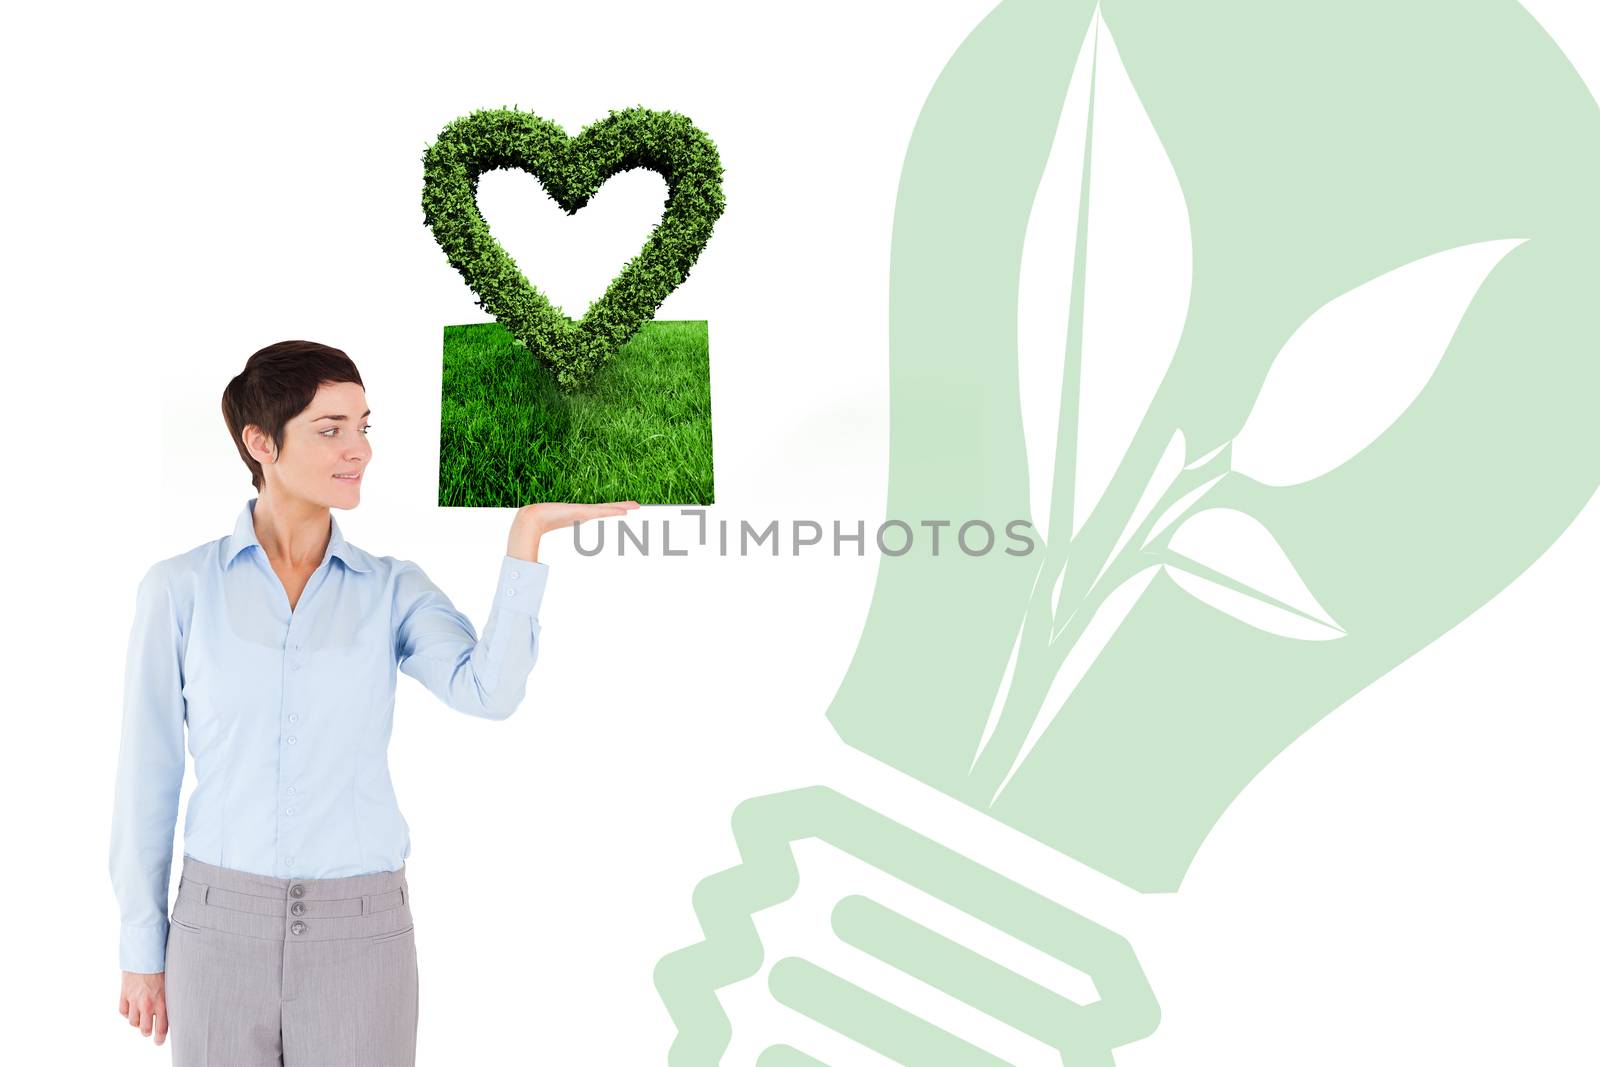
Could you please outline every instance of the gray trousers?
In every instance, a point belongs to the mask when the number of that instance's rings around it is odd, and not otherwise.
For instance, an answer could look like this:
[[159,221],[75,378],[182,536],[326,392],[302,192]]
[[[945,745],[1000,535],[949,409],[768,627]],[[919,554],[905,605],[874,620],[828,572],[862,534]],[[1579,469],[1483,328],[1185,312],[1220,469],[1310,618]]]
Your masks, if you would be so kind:
[[205,864],[185,854],[166,947],[165,991],[173,1067],[414,1067],[418,1014],[418,968],[405,869],[329,879],[285,879]]

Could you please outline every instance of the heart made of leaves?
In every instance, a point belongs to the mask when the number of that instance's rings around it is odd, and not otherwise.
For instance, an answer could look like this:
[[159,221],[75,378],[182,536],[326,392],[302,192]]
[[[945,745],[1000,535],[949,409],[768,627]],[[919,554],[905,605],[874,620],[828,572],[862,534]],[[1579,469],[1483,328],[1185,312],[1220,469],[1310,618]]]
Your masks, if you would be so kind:
[[[478,303],[553,372],[563,389],[581,388],[654,315],[667,296],[684,281],[711,236],[713,225],[724,209],[719,155],[712,141],[682,114],[632,108],[614,111],[571,137],[556,123],[517,109],[480,110],[449,123],[424,154],[423,216],[445,254],[478,297]],[[656,171],[664,178],[669,192],[661,222],[580,320],[574,322],[530,282],[490,232],[476,201],[478,177],[487,170],[515,167],[534,176],[566,214],[576,214],[611,176],[639,166]]]

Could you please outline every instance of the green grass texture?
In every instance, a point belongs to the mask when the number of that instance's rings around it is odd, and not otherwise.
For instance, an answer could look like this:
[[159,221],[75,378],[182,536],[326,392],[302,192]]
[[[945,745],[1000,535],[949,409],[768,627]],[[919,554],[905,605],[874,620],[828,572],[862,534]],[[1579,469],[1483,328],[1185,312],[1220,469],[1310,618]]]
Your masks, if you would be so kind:
[[708,505],[714,502],[708,330],[706,320],[648,321],[579,392],[558,389],[554,374],[496,322],[444,327],[439,476],[439,506],[518,507],[547,500],[586,503],[633,500],[641,504]]

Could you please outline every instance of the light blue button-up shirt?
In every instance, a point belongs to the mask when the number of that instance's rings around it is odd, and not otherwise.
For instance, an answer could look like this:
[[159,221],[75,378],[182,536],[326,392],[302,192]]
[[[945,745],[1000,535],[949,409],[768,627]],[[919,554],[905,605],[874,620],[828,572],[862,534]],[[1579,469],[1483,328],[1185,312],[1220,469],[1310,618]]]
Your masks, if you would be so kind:
[[109,867],[121,914],[120,969],[144,973],[164,971],[174,833],[185,766],[185,725],[197,775],[184,826],[184,853],[206,863],[284,878],[327,878],[398,869],[410,853],[409,828],[398,807],[387,764],[398,669],[418,680],[452,708],[482,718],[505,719],[519,706],[540,647],[538,613],[548,578],[548,565],[504,555],[483,638],[414,562],[369,554],[346,541],[332,516],[330,545],[293,609],[256,536],[253,497],[239,516],[232,534],[153,565],[139,584],[129,647]]

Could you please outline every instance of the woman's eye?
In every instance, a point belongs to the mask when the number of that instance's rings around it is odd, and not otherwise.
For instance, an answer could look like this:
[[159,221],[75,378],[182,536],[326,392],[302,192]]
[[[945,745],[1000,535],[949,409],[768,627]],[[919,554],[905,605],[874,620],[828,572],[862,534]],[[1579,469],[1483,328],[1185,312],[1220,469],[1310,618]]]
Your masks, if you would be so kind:
[[[338,432],[339,427],[331,427],[321,432],[322,436],[327,437],[336,436]],[[370,424],[362,426],[362,429],[364,433],[370,430],[371,426]]]

